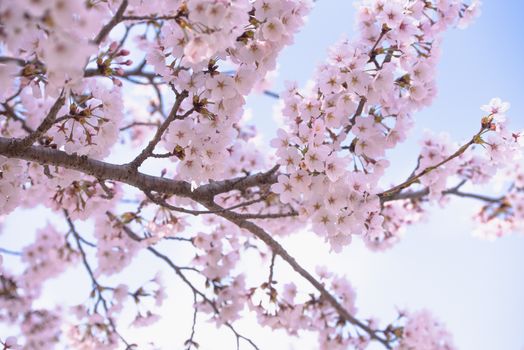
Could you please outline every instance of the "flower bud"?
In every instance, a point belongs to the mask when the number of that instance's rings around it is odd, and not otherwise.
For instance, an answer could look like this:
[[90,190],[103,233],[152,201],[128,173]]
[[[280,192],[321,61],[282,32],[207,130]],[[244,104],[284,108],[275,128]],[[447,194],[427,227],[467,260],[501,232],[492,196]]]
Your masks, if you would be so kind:
[[116,50],[118,47],[118,42],[114,41],[110,44],[109,49],[109,51],[112,52],[116,51]]
[[114,85],[120,87],[122,86],[122,82],[118,79],[113,77],[114,78],[111,78]]

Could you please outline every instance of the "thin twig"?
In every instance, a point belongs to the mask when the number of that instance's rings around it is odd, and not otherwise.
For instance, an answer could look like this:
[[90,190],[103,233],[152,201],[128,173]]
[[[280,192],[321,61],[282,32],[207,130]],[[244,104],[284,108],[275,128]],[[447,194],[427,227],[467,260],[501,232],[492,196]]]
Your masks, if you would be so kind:
[[[191,289],[194,294],[198,294],[204,301],[211,306],[215,314],[219,315],[220,311],[214,302],[207,297],[204,293],[197,289],[185,275],[180,268],[176,265],[165,255],[161,253],[153,247],[146,248],[154,255],[168,264],[184,283]],[[255,343],[250,339],[242,335],[235,329],[231,323],[227,322],[224,324],[234,333],[237,338],[237,340],[242,339],[249,343],[255,350],[259,350]],[[132,235],[136,235],[125,226],[124,227],[125,231]]]
[[167,119],[160,125],[156,132],[154,136],[140,154],[135,157],[135,159],[128,164],[129,168],[134,170],[138,169],[143,162],[152,154],[156,146],[159,142],[162,136],[173,120],[178,119],[183,119],[193,112],[195,110],[191,109],[181,116],[178,116],[177,113],[184,99],[188,96],[188,92],[184,90],[179,96],[177,96],[176,100]]
[[108,314],[109,312],[109,308],[105,299],[102,294],[102,291],[110,288],[102,286],[97,280],[91,267],[88,261],[87,256],[83,248],[81,236],[76,229],[68,211],[64,208],[63,212],[71,232],[76,242],[82,258],[82,262],[92,282],[93,289],[98,295],[97,305],[100,301],[106,313],[106,318],[110,325],[112,330],[120,339],[126,345],[126,349],[133,349],[137,346],[135,344],[131,344],[119,333],[113,320]]
[[153,122],[133,122],[121,128],[120,127],[120,131],[123,131],[136,126],[154,126],[158,127],[159,125],[159,123]]
[[409,178],[409,179],[402,183],[390,189],[377,195],[381,198],[385,198],[390,197],[395,195],[404,189],[410,186],[414,183],[418,181],[418,179],[463,154],[470,146],[474,144],[479,143],[479,138],[486,130],[483,126],[480,131],[471,138],[471,140],[462,146],[455,152],[450,156],[438,163],[432,166],[427,167],[418,174]]
[[198,349],[198,344],[194,341],[195,331],[197,319],[198,310],[197,305],[197,295],[194,291],[193,293],[194,305],[193,319],[192,324],[190,337],[186,340],[185,344],[187,345],[187,350],[191,349],[193,346]]
[[5,115],[9,118],[21,123],[22,129],[28,133],[29,134],[33,133],[34,131],[32,128],[27,125],[26,120],[18,116],[12,107],[7,103],[1,103],[4,108],[5,112],[0,112]]
[[17,147],[21,149],[25,149],[30,146],[51,128],[55,121],[58,113],[64,104],[65,100],[64,90],[62,89],[61,93],[54,103],[47,115],[35,131],[30,134],[24,138],[16,142]]
[[239,213],[237,214],[239,218],[248,219],[272,219],[281,218],[294,217],[299,215],[299,213],[295,211],[291,211],[293,212],[283,213],[275,213],[259,214],[249,213],[241,214]]
[[[155,196],[149,191],[144,191],[144,194],[154,203],[162,206],[171,210],[188,214],[194,215],[194,216],[210,214],[215,214],[220,211],[228,211],[244,207],[246,207],[259,202],[265,200],[265,197],[258,198],[253,200],[243,202],[223,209],[217,211],[203,210],[193,210],[175,206],[168,203],[165,200]],[[291,214],[286,214],[282,217],[289,216],[294,216],[298,214],[294,213],[289,213]],[[265,214],[240,214],[243,215],[250,215],[261,216]],[[284,215],[282,214],[266,214],[269,215]],[[262,219],[267,217],[257,217]]]
[[[453,195],[464,198],[468,198],[475,199],[490,203],[497,203],[503,200],[506,196],[492,197],[480,194],[463,192],[459,190],[466,182],[466,180],[463,180],[457,185],[441,192],[444,195]],[[386,202],[400,200],[420,200],[429,195],[430,191],[429,188],[425,188],[417,191],[412,191],[400,192],[392,196],[381,198],[382,202]]]
[[21,256],[22,254],[22,252],[12,250],[0,247],[0,253],[12,255],[17,256]]
[[276,257],[277,256],[275,252],[272,252],[271,260],[269,269],[268,286],[270,289],[272,285],[273,284],[273,280],[274,268]]

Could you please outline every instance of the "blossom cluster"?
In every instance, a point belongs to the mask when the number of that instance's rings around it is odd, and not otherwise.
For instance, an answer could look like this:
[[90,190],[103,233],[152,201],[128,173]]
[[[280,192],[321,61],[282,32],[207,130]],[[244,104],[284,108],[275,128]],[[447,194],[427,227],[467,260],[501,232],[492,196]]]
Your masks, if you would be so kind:
[[173,155],[170,159],[177,163],[177,178],[201,183],[213,179],[221,179],[230,174],[231,167],[237,168],[234,149],[242,150],[242,154],[249,154],[242,143],[238,144],[239,132],[238,125],[243,114],[244,98],[258,82],[262,81],[268,72],[276,68],[276,56],[284,47],[292,42],[292,38],[302,24],[309,7],[307,1],[297,0],[275,1],[259,1],[252,3],[245,1],[192,1],[180,6],[174,15],[176,21],[165,23],[160,34],[162,41],[161,45],[144,40],[140,43],[147,52],[146,60],[163,79],[179,92],[187,91],[188,95],[181,104],[175,121],[171,123],[164,139],[164,147]]
[[20,161],[0,156],[0,173],[2,180],[0,183],[0,214],[7,214],[17,207],[22,199],[23,192],[22,187],[25,181],[23,174],[24,167],[22,162]]
[[491,240],[516,232],[522,232],[524,228],[524,170],[521,164],[517,162],[505,169],[502,179],[508,188],[502,197],[487,197],[488,201],[474,216],[477,226],[474,232],[475,235],[482,238]]
[[98,30],[111,16],[110,8],[103,2],[73,0],[73,1],[58,0],[50,1],[15,1],[7,0],[0,3],[0,20],[3,25],[1,39],[5,47],[6,52],[23,60],[27,63],[23,70],[20,84],[24,86],[32,85],[33,94],[41,95],[39,90],[45,86],[46,93],[52,96],[57,96],[61,88],[66,84],[72,86],[80,82],[84,75],[84,68],[90,56],[96,52],[97,47],[91,41],[95,36]]
[[428,350],[451,350],[456,349],[453,344],[452,337],[443,325],[427,310],[420,311],[404,314],[405,322],[401,332],[402,336],[400,342],[394,349],[397,350],[413,349]]
[[59,341],[61,332],[61,323],[60,310],[36,308],[33,304],[37,295],[38,291],[28,290],[27,286],[22,286],[25,282],[23,276],[13,276],[3,269],[1,258],[0,260],[0,321],[4,322],[11,325],[20,324],[20,329],[23,340],[24,338],[23,346],[19,343],[18,339],[14,337],[8,337],[3,343],[0,339],[0,344],[7,349],[34,349],[41,350],[54,348]]
[[279,162],[285,170],[273,187],[282,202],[293,205],[304,218],[312,217],[313,231],[330,243],[333,250],[339,251],[351,241],[352,234],[363,234],[365,241],[385,242],[394,234],[385,232],[381,207],[379,182],[389,164],[384,153],[405,139],[408,131],[413,123],[411,113],[430,103],[436,93],[434,73],[439,53],[438,40],[440,32],[463,18],[470,7],[457,1],[431,2],[374,1],[359,9],[360,39],[354,42],[343,40],[332,48],[328,62],[319,67],[313,86],[309,91],[302,91],[292,84],[283,95],[285,128],[278,131],[278,137],[273,142]]
[[23,275],[21,287],[25,289],[27,294],[35,298],[39,296],[42,288],[43,282],[56,276],[65,271],[70,264],[74,264],[78,259],[77,252],[68,244],[64,235],[56,230],[52,225],[48,224],[45,228],[37,231],[35,241],[33,244],[26,246],[22,252],[22,259],[28,266]]
[[97,257],[98,263],[95,275],[111,275],[119,272],[129,265],[136,254],[143,245],[141,242],[135,240],[126,233],[120,224],[110,217],[105,215],[99,216],[95,222],[95,236],[98,242],[97,251]]
[[[425,134],[416,167],[403,184],[386,190],[387,152],[405,140],[414,123],[413,113],[430,104],[437,94],[435,78],[441,34],[451,26],[465,27],[479,12],[479,2],[464,3],[459,0],[364,0],[358,11],[358,39],[340,41],[330,49],[328,60],[319,66],[308,89],[289,83],[281,96],[284,125],[271,142],[277,165],[262,176],[263,182],[245,187],[235,185],[269,167],[271,158],[258,148],[256,130],[246,125],[245,97],[260,88],[277,65],[277,57],[302,26],[311,5],[308,0],[123,0],[119,1],[71,0],[7,0],[0,2],[0,82],[0,118],[0,142],[9,138],[8,157],[0,156],[0,218],[18,207],[33,208],[41,204],[64,217],[70,230],[63,232],[50,225],[38,230],[34,241],[16,254],[26,266],[18,276],[7,271],[0,260],[0,321],[20,327],[22,346],[13,337],[0,342],[7,349],[53,349],[64,343],[75,349],[120,349],[126,341],[117,322],[132,307],[135,312],[130,327],[147,327],[158,321],[166,292],[159,274],[136,289],[127,283],[107,286],[99,280],[121,274],[142,251],[152,253],[170,266],[194,294],[194,311],[208,314],[218,326],[226,325],[241,339],[232,324],[250,310],[262,326],[296,335],[303,331],[316,331],[321,349],[363,349],[376,340],[394,349],[454,350],[450,334],[428,311],[406,313],[382,330],[377,319],[358,321],[355,291],[348,279],[319,268],[316,277],[308,274],[274,239],[310,228],[338,253],[358,234],[372,251],[389,248],[398,242],[408,226],[425,217],[427,201],[445,204],[451,195],[474,196],[460,191],[464,184],[483,185],[500,175],[501,168],[508,186],[503,197],[475,196],[487,202],[476,215],[480,235],[489,238],[524,228],[524,168],[515,162],[523,157],[524,133],[510,130],[505,116],[510,104],[496,97],[483,107],[478,134],[459,144],[443,134]],[[91,287],[87,302],[65,310],[36,308],[44,283],[81,260]],[[271,256],[269,279],[263,282],[240,271],[242,259],[255,250],[263,260]],[[313,294],[294,282],[278,283],[274,271],[275,260],[282,258],[317,288]],[[156,96],[146,117],[136,115],[142,100],[124,102],[131,85],[152,87]],[[168,239],[183,244],[190,258],[184,268],[156,249]],[[217,194],[202,193],[200,185],[212,187],[227,179],[231,187]],[[149,173],[153,157],[167,160],[158,178]],[[79,221],[94,228],[88,239],[74,225]],[[142,151],[137,155],[115,151],[119,143]],[[57,159],[39,162],[26,150]],[[123,156],[129,164],[110,164],[106,159]],[[99,165],[96,171],[77,170],[87,163]],[[199,277],[202,287],[184,274],[188,270]],[[122,183],[138,188],[139,194],[128,200],[131,189]],[[150,183],[166,185],[166,194]],[[177,186],[191,189],[177,196]],[[108,35],[123,32],[121,41]],[[134,65],[135,57],[143,55],[141,63]],[[194,346],[193,333],[186,346]]]
[[[196,266],[201,266],[201,273],[210,280],[220,280],[228,276],[233,268],[239,260],[239,255],[238,251],[240,247],[238,238],[234,235],[230,235],[226,236],[227,232],[224,227],[219,227],[210,234],[199,233],[194,237],[192,241],[195,247],[203,251],[203,254],[197,254],[193,260]],[[225,247],[226,241],[228,248]]]
[[[257,315],[259,323],[272,329],[284,329],[288,334],[296,336],[301,331],[313,329],[318,331],[319,349],[336,349],[361,348],[369,342],[369,338],[355,334],[349,322],[341,320],[339,315],[328,302],[321,297],[313,294],[302,296],[297,286],[292,282],[287,283],[277,290],[275,281],[269,281],[258,288],[251,288],[249,295],[249,306]],[[356,296],[354,289],[345,277],[333,275],[324,268],[320,267],[316,270],[320,276],[320,280],[339,300],[342,306],[354,316],[357,311],[355,304]]]
[[97,80],[90,80],[81,85],[78,89],[72,90],[69,97],[70,103],[65,105],[58,113],[58,117],[62,120],[55,125],[46,136],[49,138],[49,143],[52,147],[63,148],[65,152],[88,156],[95,159],[102,159],[109,155],[110,150],[118,139],[119,131],[123,117],[123,103],[120,89],[116,87],[109,89]]
[[24,318],[24,320],[21,325],[21,330],[25,337],[24,349],[44,350],[56,347],[59,342],[60,338],[62,322],[61,316],[59,311],[41,310],[31,310]]

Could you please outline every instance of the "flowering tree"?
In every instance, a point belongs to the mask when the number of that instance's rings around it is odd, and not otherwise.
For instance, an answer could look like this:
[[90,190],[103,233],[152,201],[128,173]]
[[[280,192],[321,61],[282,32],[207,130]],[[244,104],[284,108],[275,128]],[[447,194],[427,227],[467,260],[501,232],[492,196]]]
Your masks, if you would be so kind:
[[[389,165],[385,152],[405,140],[417,110],[429,105],[436,94],[434,76],[441,34],[451,26],[466,26],[478,13],[479,3],[465,4],[457,0],[368,0],[358,7],[359,37],[333,45],[325,62],[317,68],[311,89],[302,89],[291,82],[282,94],[266,93],[281,100],[285,125],[271,141],[272,150],[258,150],[253,141],[257,131],[242,121],[246,95],[264,89],[265,76],[275,68],[278,55],[300,29],[311,6],[306,0],[73,0],[5,0],[0,3],[0,215],[5,216],[18,207],[33,208],[43,203],[67,223],[66,232],[50,224],[37,232],[35,241],[19,254],[25,270],[16,275],[0,264],[0,322],[18,326],[21,334],[0,338],[3,349],[139,349],[135,341],[122,335],[121,313],[139,304],[132,326],[148,326],[157,321],[166,293],[161,279],[148,277],[140,287],[113,281],[141,252],[150,254],[169,267],[194,295],[191,332],[183,346],[189,350],[199,347],[195,327],[199,313],[233,333],[238,345],[258,349],[257,344],[234,327],[245,309],[256,315],[259,324],[295,335],[301,331],[317,332],[320,349],[363,349],[374,342],[388,349],[454,349],[450,333],[427,311],[401,312],[395,320],[361,319],[355,309],[355,294],[349,281],[322,268],[308,272],[279,242],[279,236],[319,234],[336,255],[357,236],[373,251],[393,248],[406,227],[420,219],[431,202],[445,203],[451,196],[468,197],[484,202],[477,218],[485,235],[496,237],[507,231],[524,229],[524,168],[514,161],[521,156],[524,133],[507,130],[505,114],[510,105],[496,98],[485,105],[469,141],[459,145],[440,135],[425,136],[416,167],[406,174],[406,181],[389,188],[380,183]],[[67,308],[44,309],[37,306],[44,282],[79,264],[92,284],[84,304]],[[499,170],[506,173],[509,186],[498,198],[461,190],[465,183],[486,184]],[[249,276],[242,265],[244,255],[256,251],[270,276]],[[275,264],[286,264],[310,285],[303,291],[296,282],[278,283]],[[162,251],[167,241],[176,241],[195,257],[188,262]],[[133,103],[132,89],[151,90],[155,96],[146,107]],[[77,227],[83,220],[94,225],[92,238]],[[125,146],[122,163],[110,160]],[[18,254],[5,248],[0,250],[4,254]]]

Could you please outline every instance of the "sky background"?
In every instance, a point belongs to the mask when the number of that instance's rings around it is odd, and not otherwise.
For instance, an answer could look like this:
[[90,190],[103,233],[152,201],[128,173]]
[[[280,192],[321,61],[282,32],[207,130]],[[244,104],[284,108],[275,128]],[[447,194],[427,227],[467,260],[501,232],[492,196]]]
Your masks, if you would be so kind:
[[[414,310],[427,307],[453,332],[457,348],[465,350],[524,349],[524,234],[512,234],[493,242],[480,240],[471,236],[474,226],[471,217],[480,203],[466,199],[454,200],[445,208],[434,207],[428,220],[409,228],[402,242],[385,253],[370,253],[357,238],[342,254],[329,255],[329,249],[309,231],[282,240],[285,247],[311,272],[318,265],[326,265],[332,270],[346,275],[356,289],[359,318],[375,316],[388,321],[395,317],[396,307]],[[522,65],[524,55],[522,19],[524,0],[503,1],[485,0],[481,16],[466,30],[452,29],[445,34],[437,76],[439,93],[432,106],[416,114],[416,125],[409,140],[391,154],[390,180],[396,183],[410,173],[415,163],[423,130],[447,131],[455,141],[465,140],[477,131],[482,113],[479,108],[493,97],[500,97],[513,105],[507,115],[516,129],[524,129],[524,69]],[[279,92],[285,80],[297,80],[302,87],[310,79],[315,68],[326,56],[327,48],[344,36],[355,37],[353,1],[318,0],[308,22],[291,47],[285,49],[279,60],[279,73],[272,90]],[[161,308],[165,319],[152,328],[153,337],[165,350],[178,349],[189,334],[191,314],[190,295],[168,269],[162,273],[168,287],[169,301]],[[8,217],[4,225],[4,234],[0,235],[0,246],[16,249],[30,242],[35,228],[44,226],[48,218],[64,229],[63,221],[53,218],[44,208],[34,212],[18,210]],[[82,303],[90,281],[77,277],[84,272],[78,267],[47,284],[41,305]],[[273,333],[259,327],[251,319],[240,323],[238,328],[251,337],[263,349],[317,349],[315,336],[305,335],[292,339],[280,332]],[[253,121],[264,136],[262,142],[267,143],[274,134],[273,110],[276,100],[260,95],[249,98],[247,107],[253,112]],[[197,328],[197,337],[202,349],[234,349],[234,337],[226,330],[219,330],[201,321]],[[132,265],[121,278],[137,283],[145,276],[153,276],[160,265],[152,258],[143,254],[139,262]],[[277,261],[276,273],[281,283],[297,277]],[[162,250],[182,259],[188,251],[170,242]],[[249,256],[245,264],[253,275],[267,274],[266,269],[262,269]],[[141,338],[146,332],[124,328],[123,333]],[[7,262],[15,269],[21,268],[14,258],[6,257]],[[0,337],[7,335],[8,330],[0,327]],[[491,192],[492,188],[470,189]],[[79,227],[89,234],[90,226]]]

